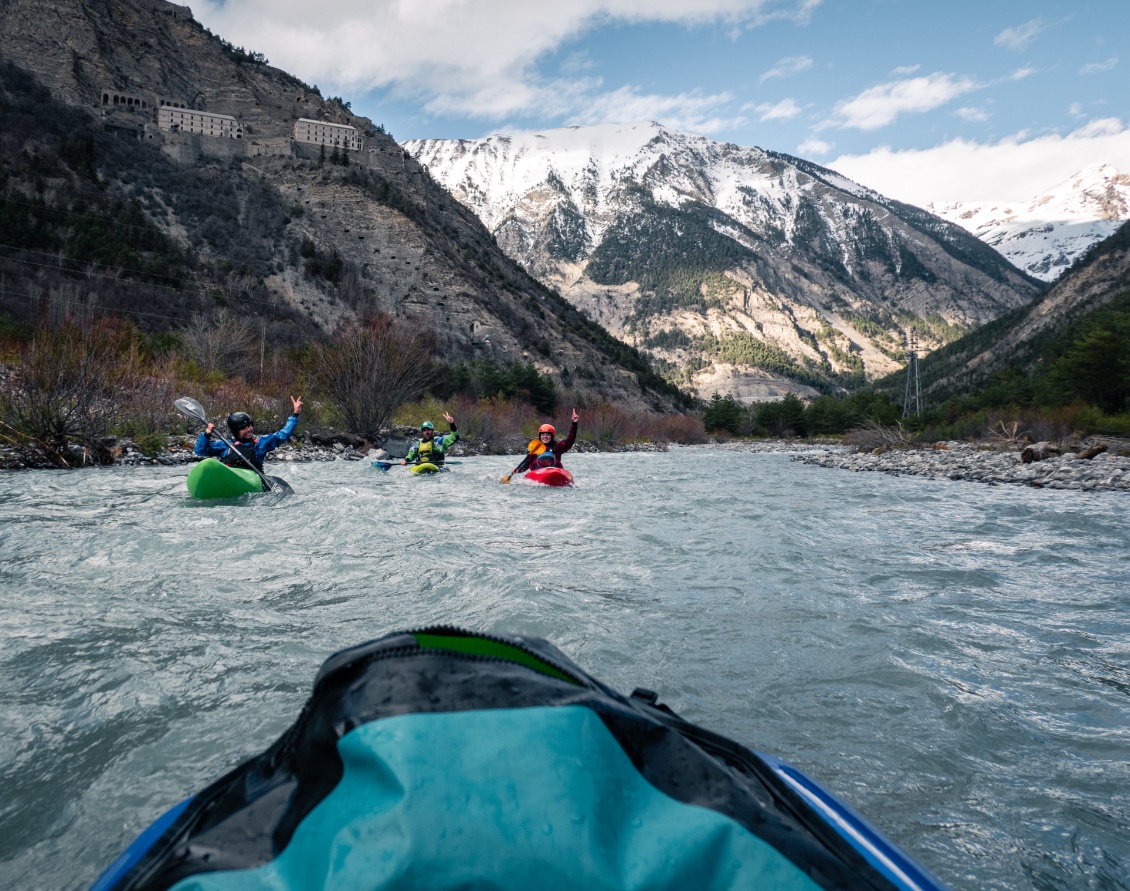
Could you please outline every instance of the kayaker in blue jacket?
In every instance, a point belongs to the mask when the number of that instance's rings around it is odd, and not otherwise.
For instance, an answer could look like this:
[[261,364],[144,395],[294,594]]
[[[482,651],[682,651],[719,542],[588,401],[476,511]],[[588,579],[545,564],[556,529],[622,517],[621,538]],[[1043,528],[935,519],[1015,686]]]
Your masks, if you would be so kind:
[[421,439],[414,444],[401,462],[401,465],[430,463],[442,467],[445,459],[446,450],[458,439],[458,433],[454,417],[445,412],[443,416],[450,428],[450,432],[442,437],[436,438],[433,424],[429,421],[425,421],[421,426]]
[[215,457],[228,466],[241,468],[247,466],[240,456],[247,459],[258,471],[263,472],[263,462],[266,454],[288,440],[296,428],[303,403],[300,398],[291,397],[294,411],[279,431],[263,437],[255,436],[253,420],[246,412],[235,412],[229,415],[227,423],[233,437],[230,450],[223,442],[213,442],[210,437],[216,425],[210,423],[199,436],[194,449],[196,455],[202,457]]

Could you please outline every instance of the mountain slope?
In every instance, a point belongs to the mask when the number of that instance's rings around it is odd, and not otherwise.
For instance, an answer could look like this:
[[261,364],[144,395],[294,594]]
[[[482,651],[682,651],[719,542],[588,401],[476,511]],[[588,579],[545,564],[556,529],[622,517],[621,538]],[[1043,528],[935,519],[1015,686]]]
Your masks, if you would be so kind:
[[[190,316],[222,306],[262,320],[265,337],[276,343],[302,343],[361,313],[386,312],[434,332],[444,358],[532,362],[560,382],[638,405],[670,405],[678,396],[632,348],[614,339],[510,261],[472,213],[451,198],[381,129],[256,55],[222,41],[193,20],[189,9],[159,0],[9,0],[0,7],[5,126],[0,134],[4,227],[19,237],[0,252],[6,284],[0,306],[17,319],[36,320],[44,314],[44,294],[68,293],[68,305],[130,312],[145,327],[157,330],[191,324]],[[193,112],[228,115],[239,125],[238,139],[161,129],[157,112],[164,102]],[[341,152],[295,141],[298,118],[354,127],[361,150]],[[126,244],[129,231],[162,246],[158,251]],[[140,275],[160,258],[165,278]],[[100,253],[90,245],[114,242]]]
[[885,198],[831,171],[788,155],[718,143],[651,124],[576,128],[475,140],[415,140],[404,145],[458,199],[474,210],[510,256],[605,326],[662,361],[673,379],[694,385],[701,395],[731,391],[744,401],[857,384],[899,367],[906,330],[913,330],[925,346],[934,347],[1031,299],[1040,285],[962,229],[918,209]]
[[1106,164],[1087,168],[1026,202],[988,202],[977,204],[950,203],[929,205],[927,209],[964,228],[996,249],[1019,268],[1044,281],[1054,281],[1092,245],[1111,235],[1123,221],[1130,218],[1130,175]]
[[[1044,347],[1066,329],[1130,291],[1130,222],[1126,222],[1112,235],[1091,247],[1050,289],[1031,302],[972,332],[921,360],[920,371],[924,395],[934,404],[951,396],[973,392],[985,384],[994,373],[1009,367],[1030,371],[1040,360]],[[877,387],[897,395],[902,393],[904,375],[893,375],[877,383]]]

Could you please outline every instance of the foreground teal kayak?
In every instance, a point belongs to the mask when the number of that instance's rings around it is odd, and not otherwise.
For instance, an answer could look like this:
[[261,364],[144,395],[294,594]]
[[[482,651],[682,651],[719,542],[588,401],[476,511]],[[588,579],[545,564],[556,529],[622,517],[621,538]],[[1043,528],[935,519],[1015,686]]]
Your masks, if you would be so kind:
[[375,891],[379,889],[663,889],[793,891],[844,889],[941,891],[941,885],[862,819],[796,768],[682,720],[646,689],[624,697],[592,678],[545,640],[516,636],[487,636],[443,627],[393,634],[335,654],[324,663],[298,719],[277,742],[161,817],[103,874],[91,891]]

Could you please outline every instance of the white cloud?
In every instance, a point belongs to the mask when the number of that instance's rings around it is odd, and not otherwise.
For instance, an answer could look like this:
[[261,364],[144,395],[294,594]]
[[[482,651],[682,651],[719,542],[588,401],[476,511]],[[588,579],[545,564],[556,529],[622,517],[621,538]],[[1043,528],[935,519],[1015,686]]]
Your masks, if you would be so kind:
[[939,73],[878,85],[865,90],[853,98],[837,103],[833,125],[864,130],[873,130],[891,124],[902,114],[926,112],[945,104],[957,97],[977,88],[977,84],[969,78]]
[[789,120],[801,114],[801,107],[791,98],[786,98],[775,104],[764,103],[759,105],[754,109],[760,114],[759,121],[763,122],[777,120]]
[[1025,79],[1035,73],[1036,73],[1037,69],[1030,66],[1018,69],[1008,76],[1008,80],[1013,81],[1017,81]]
[[834,148],[834,144],[815,138],[811,138],[798,145],[797,150],[798,156],[804,158],[819,157],[827,155]]
[[[536,71],[536,63],[568,41],[609,22],[633,23],[660,22],[693,25],[716,22],[749,27],[778,18],[806,21],[821,0],[577,0],[556,4],[511,0],[327,0],[200,0],[192,5],[199,19],[226,39],[267,55],[273,64],[323,88],[323,92],[358,93],[380,88],[417,101],[424,109],[492,119],[529,114],[581,114],[601,94],[602,82],[564,65],[565,79],[549,82]],[[686,98],[670,97],[677,106]]]
[[1085,113],[1084,110],[1084,106],[1078,102],[1073,102],[1069,108],[1069,114],[1075,117],[1083,117]]
[[733,102],[733,96],[726,93],[706,95],[694,92],[670,96],[638,93],[632,88],[625,87],[596,96],[587,96],[584,101],[575,103],[580,109],[572,112],[566,123],[571,126],[607,123],[628,123],[642,121],[658,121],[673,129],[702,134],[718,133],[730,128],[740,127],[745,123],[745,119],[725,116],[719,112]]
[[1114,56],[1104,62],[1100,63],[1092,63],[1082,66],[1078,73],[1082,75],[1101,73],[1111,70],[1118,65],[1119,60],[1117,56]]
[[1047,135],[1031,138],[1021,133],[992,144],[955,139],[930,149],[898,151],[883,146],[864,155],[843,155],[826,165],[883,194],[920,206],[957,201],[972,203],[992,201],[1013,202],[1026,201],[1093,164],[1108,163],[1130,174],[1130,126],[1114,118],[1096,120],[1066,135]]
[[963,107],[956,109],[955,114],[962,119],[971,122],[982,122],[988,120],[990,116],[988,112],[982,109],[971,107]]
[[1113,117],[1109,118],[1098,119],[1090,122],[1075,132],[1079,137],[1088,138],[1116,135],[1123,131],[1122,123],[1118,118]]
[[891,71],[891,76],[902,77],[907,76],[915,73],[922,68],[920,64],[914,64],[916,65],[903,66],[897,67]]
[[994,40],[994,45],[1003,46],[1012,50],[1021,51],[1027,48],[1035,38],[1046,27],[1041,18],[1036,18],[1016,27],[1006,29],[998,34]]
[[759,85],[770,79],[790,77],[813,68],[813,60],[807,56],[793,56],[780,59],[773,67],[761,75],[758,80]]

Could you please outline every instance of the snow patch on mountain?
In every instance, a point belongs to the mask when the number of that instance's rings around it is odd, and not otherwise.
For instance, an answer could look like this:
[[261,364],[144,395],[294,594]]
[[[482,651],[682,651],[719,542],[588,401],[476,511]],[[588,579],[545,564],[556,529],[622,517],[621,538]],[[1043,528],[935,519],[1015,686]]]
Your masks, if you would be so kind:
[[1044,281],[1053,281],[1093,244],[1111,235],[1130,214],[1130,176],[1107,163],[1089,167],[1026,202],[942,203],[927,205],[928,210],[962,227],[998,250],[1016,266]]
[[[768,221],[791,220],[802,194],[811,184],[800,185],[794,168],[775,175],[768,172],[770,157],[764,150],[717,143],[708,138],[672,131],[655,122],[565,128],[546,133],[529,133],[478,140],[411,140],[403,146],[424,165],[461,201],[473,209],[493,232],[523,197],[542,187],[560,189],[587,220],[591,242],[596,245],[623,202],[624,189],[640,183],[651,186],[653,200],[673,207],[692,200],[711,205],[757,231]],[[854,194],[871,194],[865,188],[836,175],[836,186]]]

